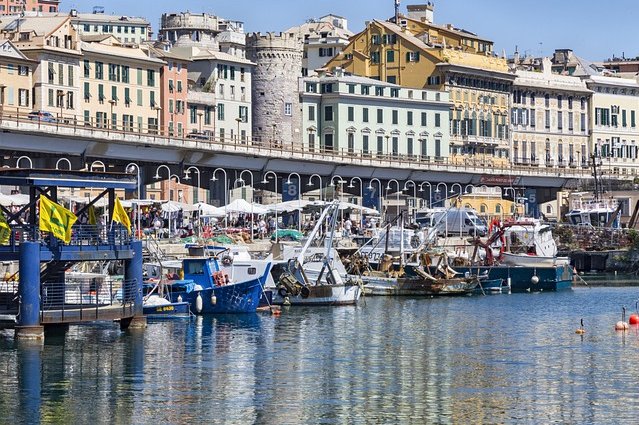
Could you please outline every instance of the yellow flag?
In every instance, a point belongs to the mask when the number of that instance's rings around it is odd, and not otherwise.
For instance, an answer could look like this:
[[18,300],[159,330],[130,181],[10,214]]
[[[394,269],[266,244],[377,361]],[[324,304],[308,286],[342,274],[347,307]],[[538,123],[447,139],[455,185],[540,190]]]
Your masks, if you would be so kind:
[[7,245],[9,242],[11,234],[11,229],[8,223],[4,214],[4,213],[0,212],[0,245]]
[[47,231],[52,233],[57,238],[62,240],[66,243],[69,243],[71,239],[72,227],[77,220],[77,218],[73,212],[52,201],[42,194],[40,197],[40,208],[39,227],[41,231]]
[[88,209],[88,224],[91,225],[97,225],[97,221],[95,213],[95,208],[92,204]]
[[121,204],[118,198],[116,196],[114,207],[114,209],[112,217],[112,221],[117,222],[121,224],[127,228],[129,233],[131,233],[131,224],[130,219],[128,215]]

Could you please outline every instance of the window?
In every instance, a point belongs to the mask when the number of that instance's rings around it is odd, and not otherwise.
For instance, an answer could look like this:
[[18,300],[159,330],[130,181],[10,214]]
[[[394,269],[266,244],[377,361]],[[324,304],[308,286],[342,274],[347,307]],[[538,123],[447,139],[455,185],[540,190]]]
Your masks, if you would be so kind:
[[239,106],[239,117],[241,120],[241,122],[246,123],[248,122],[248,107],[244,106]]
[[29,90],[27,89],[18,89],[18,105],[26,107],[29,106]]
[[118,100],[117,92],[117,88],[116,86],[112,86],[111,100],[117,102]]
[[398,98],[399,96],[399,89],[397,88],[391,88],[390,91],[390,96],[394,98]]
[[143,93],[142,89],[137,89],[137,106],[143,106]]
[[419,62],[420,56],[419,52],[407,52],[406,55],[406,61],[409,62]]
[[[219,103],[217,107],[217,119],[221,121],[225,119],[225,117],[224,104]],[[222,132],[222,129],[221,130]]]
[[560,132],[563,128],[563,116],[562,111],[558,111],[557,116],[557,127]]
[[333,48],[331,47],[327,47],[329,48],[319,48],[319,56],[322,57],[332,57],[333,55]]
[[379,64],[380,62],[380,53],[378,52],[371,52],[370,58],[371,62],[371,64]]
[[384,87],[375,87],[375,95],[378,96],[384,96]]
[[412,126],[413,124],[413,112],[411,111],[407,111],[407,125]]
[[383,140],[383,136],[377,136],[377,155],[379,156],[383,155],[384,150],[384,146],[382,145],[384,144]]
[[150,91],[150,106],[151,108],[155,108],[156,106],[155,96],[155,92],[154,91]]
[[622,127],[627,127],[627,112],[625,109],[621,111],[622,115]]
[[369,95],[370,91],[370,86],[364,85],[362,85],[360,89],[362,95]]
[[355,92],[355,84],[348,84],[348,90],[349,94],[354,94]]
[[96,62],[95,65],[95,79],[99,79],[99,80],[103,79],[103,63],[101,62]]
[[100,104],[104,103],[105,98],[104,91],[104,85],[102,84],[98,84],[98,99]]
[[568,115],[568,129],[569,131],[573,131],[574,129],[574,125],[573,120],[574,122],[574,116],[572,112],[569,112]]
[[560,95],[557,96],[558,108],[562,108],[563,106],[563,97]]
[[88,82],[84,82],[84,98],[87,103],[90,99],[90,83]]
[[147,85],[150,87],[154,87],[155,85],[155,71],[153,70],[147,70]]
[[130,79],[129,77],[130,71],[130,67],[128,66],[122,66],[122,82],[128,84],[130,83]]
[[383,124],[383,110],[381,109],[377,109],[377,123],[379,124]]
[[439,113],[435,113],[435,127],[439,128],[441,125],[441,114]]
[[90,76],[90,64],[89,60],[85,60],[83,61],[84,69],[84,76],[85,78],[89,78]]
[[369,153],[369,136],[367,135],[363,135],[362,140],[362,151],[364,155],[370,154]]
[[290,103],[285,103],[284,106],[284,114],[287,116],[292,116],[292,104]]
[[349,155],[350,154],[354,153],[354,134],[351,132],[349,132],[347,138],[348,148],[347,146]]
[[[580,131],[585,132],[586,130],[586,115],[585,113],[581,113],[580,124]],[[634,112],[633,110],[632,112]]]
[[427,114],[426,112],[422,112],[421,115],[421,125],[422,127],[426,127],[427,125]]
[[[636,114],[634,110],[631,110],[630,113],[630,117],[631,127],[636,127]],[[584,115],[585,118],[585,114],[581,114]]]
[[364,123],[368,123],[369,121],[369,109],[367,108],[363,108],[363,116],[362,120]]
[[332,93],[333,91],[333,84],[329,83],[325,83],[327,84],[321,84],[321,93]]
[[546,94],[544,98],[545,106],[546,108],[550,107],[550,95],[548,94]]
[[211,112],[212,108],[210,106],[206,106],[205,108],[204,117],[204,124],[207,125],[211,125]]
[[398,123],[398,110],[392,110],[392,123],[393,125],[397,125]]
[[308,115],[309,121],[315,121],[315,106],[313,105],[309,105],[308,108]]
[[427,78],[427,84],[430,85],[440,85],[440,76],[431,76]]
[[413,144],[414,144],[413,138],[409,138],[411,137],[407,138],[407,154],[412,157],[414,154],[414,148]]
[[347,110],[347,118],[349,122],[353,122],[354,120],[354,107],[350,106],[349,106]]
[[386,55],[386,61],[389,63],[393,63],[395,59],[395,54],[394,50],[387,50]]
[[549,110],[545,110],[545,127],[546,129],[550,129],[550,112]]
[[189,106],[190,118],[190,123],[193,124],[197,124],[197,106],[195,105],[191,105]]
[[333,110],[332,106],[325,106],[324,109],[324,120],[327,121],[333,121]]

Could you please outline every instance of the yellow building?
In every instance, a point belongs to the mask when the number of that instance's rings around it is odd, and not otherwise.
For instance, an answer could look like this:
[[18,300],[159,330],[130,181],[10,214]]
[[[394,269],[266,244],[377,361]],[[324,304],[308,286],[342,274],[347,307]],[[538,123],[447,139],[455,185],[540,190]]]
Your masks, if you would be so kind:
[[474,209],[480,217],[491,219],[496,218],[501,220],[512,217],[515,215],[519,216],[523,215],[525,209],[524,205],[502,198],[502,189],[499,187],[484,187],[474,187],[470,192],[455,200],[457,206],[461,206]]
[[37,62],[33,70],[33,89],[31,102],[33,109],[48,112],[56,116],[63,116],[65,121],[71,120],[77,115],[78,72],[81,53],[78,46],[78,39],[77,34],[68,16],[44,16],[16,17],[12,16],[0,23],[0,36],[11,41],[28,58]]
[[124,47],[114,36],[94,36],[81,42],[81,50],[83,54],[80,79],[82,98],[81,106],[83,125],[128,132],[157,132],[160,112],[160,71],[165,62],[159,59],[149,57],[145,51],[137,47]]
[[36,64],[35,62],[30,60],[21,52],[8,40],[0,41],[0,100],[1,116],[13,116],[30,112],[32,101],[31,93],[32,87],[32,74]]
[[479,156],[485,166],[508,165],[509,149],[509,99],[515,75],[508,70],[507,60],[493,55],[493,43],[466,31],[457,29],[451,26],[439,26],[425,20],[418,20],[399,15],[398,23],[374,20],[361,32],[355,35],[343,52],[327,63],[326,68],[330,70],[339,67],[351,73],[414,88],[424,88],[449,91],[451,101],[451,143],[450,147],[451,161],[462,163],[477,161]]

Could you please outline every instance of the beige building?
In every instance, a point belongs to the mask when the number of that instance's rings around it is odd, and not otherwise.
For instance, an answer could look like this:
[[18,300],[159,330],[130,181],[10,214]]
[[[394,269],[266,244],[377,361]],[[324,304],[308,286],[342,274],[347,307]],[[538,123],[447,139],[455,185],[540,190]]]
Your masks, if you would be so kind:
[[588,167],[590,150],[589,145],[589,108],[591,92],[581,78],[571,76],[552,74],[550,60],[544,57],[541,72],[517,70],[511,102],[512,154],[513,164],[564,168]]
[[3,116],[27,113],[31,110],[32,70],[36,67],[36,63],[30,60],[14,46],[12,42],[8,40],[0,41],[0,99],[1,115]]
[[639,82],[635,79],[593,75],[585,81],[589,88],[593,92],[591,111],[592,116],[591,136],[592,150],[595,154],[605,174],[626,177],[639,176],[639,128],[637,124],[637,116],[639,112]]
[[33,109],[49,112],[56,116],[62,116],[65,121],[73,120],[77,116],[78,80],[79,63],[81,56],[77,34],[72,25],[69,17],[44,16],[17,18],[13,17],[3,23],[0,27],[0,37],[11,40],[28,58],[37,61],[33,74],[33,82],[32,101]]
[[144,50],[136,47],[123,47],[114,36],[103,36],[103,41],[81,42],[82,60],[82,71],[80,78],[82,97],[81,108],[84,125],[130,132],[157,132],[160,112],[160,71],[165,62],[159,59],[149,57]]
[[122,44],[141,44],[150,39],[151,39],[151,25],[146,19],[134,17],[115,15],[108,15],[103,13],[76,13],[72,10],[72,22],[81,37],[96,35],[111,35],[118,39]]

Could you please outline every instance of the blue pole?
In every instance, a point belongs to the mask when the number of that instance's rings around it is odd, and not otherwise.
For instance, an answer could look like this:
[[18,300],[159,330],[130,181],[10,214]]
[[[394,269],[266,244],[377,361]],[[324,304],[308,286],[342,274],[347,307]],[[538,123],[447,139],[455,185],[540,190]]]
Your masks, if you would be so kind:
[[42,379],[42,344],[35,344],[23,341],[18,343],[17,348],[18,375],[19,411],[19,417],[25,423],[40,423],[41,419],[41,406],[42,400],[41,391],[42,387],[41,383]]
[[24,242],[20,244],[19,265],[19,276],[20,276],[18,289],[19,299],[19,308],[18,325],[16,328],[16,336],[19,338],[38,339],[43,338],[43,328],[40,323],[40,310],[41,306],[40,299],[40,244],[36,242]]
[[125,260],[125,281],[131,281],[135,280],[135,285],[129,289],[136,292],[133,294],[127,294],[135,299],[135,315],[140,317],[143,313],[143,298],[142,294],[143,280],[142,270],[143,264],[142,245],[142,241],[135,240],[131,242],[131,248],[133,252],[133,257],[129,260]]

